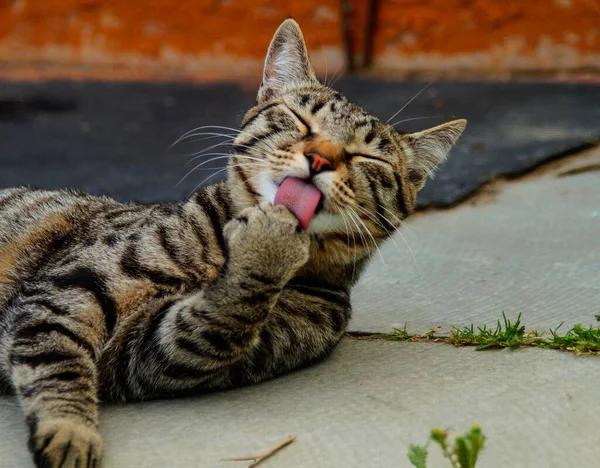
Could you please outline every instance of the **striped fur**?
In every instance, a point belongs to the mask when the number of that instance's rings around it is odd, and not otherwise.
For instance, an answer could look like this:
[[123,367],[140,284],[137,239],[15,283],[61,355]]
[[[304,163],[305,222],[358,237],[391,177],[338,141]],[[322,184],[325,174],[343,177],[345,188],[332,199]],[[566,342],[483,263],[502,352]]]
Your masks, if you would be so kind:
[[[416,195],[431,171],[446,155],[466,125],[460,120],[416,134],[401,135],[336,92],[318,83],[310,67],[302,35],[296,23],[288,19],[279,29],[271,45],[256,106],[246,114],[233,148],[227,181],[205,188],[185,202],[144,205],[127,204],[68,191],[49,192],[24,188],[0,190],[0,384],[20,397],[30,432],[30,448],[38,466],[99,466],[103,444],[98,432],[98,401],[130,401],[175,396],[257,383],[322,359],[338,344],[350,318],[350,291],[376,247],[391,234],[414,208]],[[284,207],[271,205],[278,186],[287,176],[311,179],[323,194],[323,205],[305,233],[292,214]],[[329,161],[331,170],[311,174],[306,154],[317,152]]]

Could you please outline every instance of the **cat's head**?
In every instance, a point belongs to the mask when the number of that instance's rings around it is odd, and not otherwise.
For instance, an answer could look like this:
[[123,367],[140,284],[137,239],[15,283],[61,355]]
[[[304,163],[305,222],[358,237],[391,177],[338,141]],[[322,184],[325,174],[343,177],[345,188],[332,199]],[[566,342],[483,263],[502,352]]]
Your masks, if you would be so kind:
[[[229,169],[229,183],[238,207],[254,205],[262,201],[274,202],[282,185],[288,178],[308,184],[309,202],[314,202],[314,186],[323,196],[310,218],[308,232],[319,235],[356,233],[365,228],[378,239],[385,237],[414,209],[417,193],[447,155],[465,128],[466,120],[456,120],[418,133],[403,134],[349,101],[341,94],[319,82],[310,64],[302,33],[296,21],[285,20],[275,34],[267,54],[262,83],[258,92],[257,103],[246,115],[234,144]],[[301,183],[285,188],[287,197],[301,196],[303,192]]]

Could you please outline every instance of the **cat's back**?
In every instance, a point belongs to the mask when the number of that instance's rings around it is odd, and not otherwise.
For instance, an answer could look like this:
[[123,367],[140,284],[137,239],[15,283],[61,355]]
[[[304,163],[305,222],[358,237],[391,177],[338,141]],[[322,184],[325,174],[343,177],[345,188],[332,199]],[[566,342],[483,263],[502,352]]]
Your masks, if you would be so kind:
[[46,191],[23,187],[0,190],[0,307],[11,297],[21,280],[30,275],[49,254],[57,249],[70,236],[96,213],[118,203],[106,198],[88,196],[72,191]]
[[38,190],[25,187],[0,190],[0,252],[4,252],[4,257],[12,244],[12,250],[18,248],[28,246],[27,251],[35,250],[38,245],[56,234],[71,231],[77,225],[90,216],[94,208],[108,208],[109,204],[119,205],[110,199],[90,196],[72,191],[54,191]]

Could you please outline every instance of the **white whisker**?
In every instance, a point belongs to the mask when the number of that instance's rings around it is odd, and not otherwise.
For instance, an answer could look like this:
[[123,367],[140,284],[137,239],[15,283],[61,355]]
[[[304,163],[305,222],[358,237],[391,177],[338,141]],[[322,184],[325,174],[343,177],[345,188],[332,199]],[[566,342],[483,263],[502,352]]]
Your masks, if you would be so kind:
[[411,227],[405,220],[401,220],[398,216],[384,206],[380,204],[379,203],[379,207],[383,209],[387,212],[392,216],[393,216],[400,226],[405,228],[409,233],[414,234],[411,229],[415,226]]
[[[212,158],[208,160],[204,161],[188,171],[179,181],[175,186],[176,188],[180,184],[191,174],[196,170],[208,163],[212,161],[223,159],[229,159],[232,155],[227,154]],[[257,158],[245,157],[248,159],[260,162],[261,164],[266,165],[265,161]],[[255,162],[251,164],[256,164]]]
[[222,137],[229,141],[234,141],[237,136],[218,132],[202,132],[198,133],[194,133],[189,135],[179,142],[184,142],[184,141],[188,142],[201,141],[206,138],[195,140],[191,140],[192,138],[199,137]]
[[210,175],[204,179],[198,184],[197,184],[188,197],[188,199],[206,182],[217,175],[228,169],[228,167],[226,167]]
[[413,101],[429,87],[438,80],[433,80],[424,87],[414,96],[401,108],[386,121],[387,124],[401,112]]
[[362,225],[365,229],[368,235],[370,236],[374,246],[377,250],[377,251],[390,278],[391,279],[393,278],[392,277],[386,264],[380,249],[372,234],[364,222],[356,212],[351,208],[350,209],[358,219]]
[[[399,228],[386,217],[380,213],[379,214],[389,225],[393,227],[395,232],[399,234],[406,246],[411,256],[419,277],[423,276],[413,251],[407,240]],[[378,220],[374,220],[377,224],[381,226],[388,234],[395,245],[398,250],[399,248],[392,235],[385,226],[382,225]],[[397,220],[399,225],[403,225],[402,224],[401,220],[392,212],[383,206],[384,205],[379,204],[379,207],[387,211]],[[363,208],[363,209],[366,214],[366,209]],[[371,215],[367,213],[372,219]]]
[[[344,211],[340,211],[340,214],[344,223],[344,227],[347,239],[346,242],[348,253],[350,252],[350,234],[349,225],[348,225]],[[356,247],[354,243],[354,251],[353,270],[353,274],[354,272],[354,267],[356,260]],[[353,277],[354,279],[354,274]]]
[[[223,168],[213,174],[210,175],[204,179],[198,184],[195,187],[190,193],[188,197],[188,201],[192,195],[206,182],[217,175],[229,169],[230,166]],[[242,163],[239,165],[254,165],[257,163]],[[254,176],[254,174],[249,174],[248,176],[251,180]],[[232,166],[230,167],[234,167],[236,166]]]
[[[354,256],[353,261],[353,266],[352,277],[353,283],[355,279],[357,255],[356,240],[354,233],[352,233],[353,247]],[[343,218],[347,231],[347,243],[349,249],[350,247],[349,239],[350,235],[351,230],[345,214],[343,210],[339,212],[342,214]],[[349,213],[348,212],[348,217],[350,217]]]
[[335,84],[343,74],[343,73],[336,77],[336,76],[340,70],[344,63],[345,62],[340,62],[340,63],[333,74],[331,79],[329,85],[325,85],[331,88],[335,85]]
[[[169,149],[185,139],[195,136],[205,135],[210,134],[209,132],[193,133],[199,130],[208,129],[219,129],[226,130],[234,132],[234,134],[225,134],[221,133],[220,135],[226,137],[230,137],[230,138],[239,136],[241,134],[246,135],[254,139],[258,139],[257,137],[247,132],[233,128],[224,126],[212,125],[195,128],[185,133],[180,137],[171,145],[170,145]],[[219,135],[216,132],[212,135]]]
[[391,124],[389,125],[393,127],[395,126],[405,122],[412,121],[428,119],[432,119],[441,118],[437,116],[427,116],[425,117],[416,117],[404,119]]
[[[211,128],[214,128],[211,126],[202,126],[190,130],[186,132],[182,135],[173,143],[168,147],[171,148],[186,138],[190,135],[200,130]],[[232,136],[234,135],[230,135],[228,136]]]
[[[234,158],[245,159],[262,162],[264,163],[266,161],[263,159],[248,156],[234,155],[227,153],[208,153],[202,156],[216,156],[204,161],[196,166],[196,168],[200,167],[209,162],[221,159],[227,159]],[[190,160],[186,165],[187,166],[194,160],[198,158],[197,157]]]
[[216,134],[218,135],[203,136],[205,137],[191,139],[194,135],[190,136],[190,139],[185,139],[185,143],[189,144],[210,139],[218,138],[225,138],[219,143],[222,144],[226,142],[232,143],[235,139],[233,136],[229,137],[225,137],[221,134]]
[[[221,153],[214,152],[210,153],[206,153],[192,158],[184,165],[187,166],[195,160],[202,157],[207,156],[219,156],[223,158],[227,158],[231,157],[231,153]],[[215,160],[210,158],[209,162],[210,161]],[[207,161],[206,160],[205,160],[202,164]]]
[[[241,167],[246,166],[255,166],[258,164],[254,163],[240,163],[236,164],[228,165],[229,168]],[[217,167],[212,167],[202,168],[196,169],[200,171],[213,170],[222,169],[222,165]],[[264,163],[263,166],[267,166]]]
[[187,167],[192,161],[193,161],[206,156],[218,156],[238,158],[246,159],[250,159],[258,161],[264,161],[264,159],[255,157],[228,153],[212,152],[214,153],[206,153],[195,157],[190,159],[186,164]]
[[[197,152],[185,154],[184,156],[190,157],[191,156],[195,156],[189,161],[192,161],[199,158],[212,153],[208,153],[206,152],[224,145],[229,143],[219,143],[221,144],[216,144]],[[228,153],[226,154],[230,154],[232,153]]]

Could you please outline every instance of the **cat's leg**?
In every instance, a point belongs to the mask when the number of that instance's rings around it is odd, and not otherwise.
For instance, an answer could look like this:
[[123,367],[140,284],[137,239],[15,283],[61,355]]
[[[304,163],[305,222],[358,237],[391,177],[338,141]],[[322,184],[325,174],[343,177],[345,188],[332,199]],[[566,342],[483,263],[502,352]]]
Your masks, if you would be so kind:
[[128,330],[124,326],[108,344],[101,360],[100,369],[107,396],[112,399],[144,399],[162,395],[172,395],[200,388],[224,388],[260,381],[320,358],[329,352],[340,339],[350,315],[349,291],[321,283],[306,285],[288,283],[309,257],[309,236],[299,229],[297,221],[285,208],[263,205],[244,211],[226,226],[224,234],[228,248],[227,263],[219,277],[200,292],[183,299],[158,299],[148,304],[132,318]]
[[[76,318],[56,300],[45,298],[19,298],[8,312],[14,317],[5,354],[14,387],[23,408],[30,433],[29,446],[37,466],[52,467],[77,467],[82,468],[99,466],[102,448],[102,441],[98,433],[98,380],[95,359],[98,350],[100,337],[94,335],[94,324],[98,325],[100,311],[97,305],[92,304]],[[73,291],[69,291],[69,299],[80,299],[80,304],[85,304],[90,299]]]

